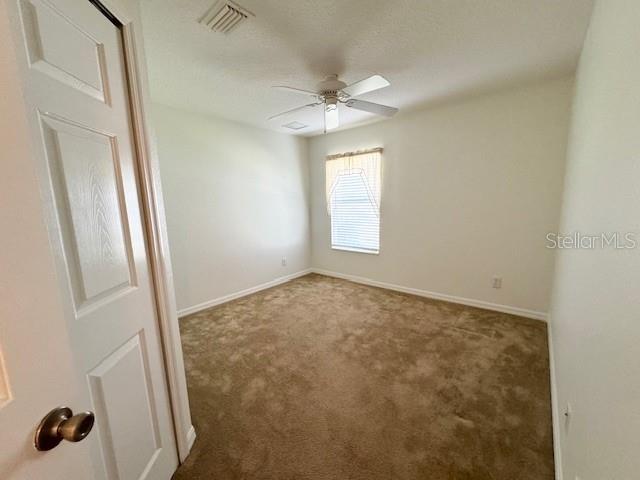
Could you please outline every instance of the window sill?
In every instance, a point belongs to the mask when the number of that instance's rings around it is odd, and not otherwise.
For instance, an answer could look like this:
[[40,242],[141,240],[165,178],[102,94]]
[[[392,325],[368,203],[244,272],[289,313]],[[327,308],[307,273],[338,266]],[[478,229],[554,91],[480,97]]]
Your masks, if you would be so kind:
[[337,250],[355,253],[360,253],[374,255],[379,255],[379,251],[375,251],[362,249],[352,248],[345,247],[331,246],[332,250]]

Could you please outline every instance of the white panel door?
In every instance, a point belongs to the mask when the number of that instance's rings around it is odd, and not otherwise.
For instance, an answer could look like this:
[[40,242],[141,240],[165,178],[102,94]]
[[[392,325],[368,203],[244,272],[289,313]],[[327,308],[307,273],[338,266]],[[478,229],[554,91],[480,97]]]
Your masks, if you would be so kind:
[[[66,321],[65,327],[51,343],[67,341],[71,351],[72,378],[63,380],[73,384],[67,401],[72,409],[95,411],[96,424],[91,434],[81,443],[62,442],[55,450],[37,455],[57,455],[78,466],[77,475],[63,477],[74,479],[153,480],[168,480],[177,466],[177,456],[143,226],[121,30],[87,0],[16,0],[8,7],[17,21],[17,59],[22,68],[25,99],[49,232]],[[0,473],[0,478],[31,478],[28,471]],[[39,352],[38,360],[56,362],[53,349]],[[34,386],[33,395],[47,395],[47,385]],[[29,399],[15,397],[13,409]],[[33,292],[33,301],[37,301],[38,292]],[[0,451],[0,462],[7,462]],[[60,478],[52,471],[50,478]]]

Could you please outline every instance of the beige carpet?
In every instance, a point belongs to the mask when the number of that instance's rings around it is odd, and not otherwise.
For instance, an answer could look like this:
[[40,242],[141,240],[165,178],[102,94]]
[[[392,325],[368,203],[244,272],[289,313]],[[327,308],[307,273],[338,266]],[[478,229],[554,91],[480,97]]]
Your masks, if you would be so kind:
[[283,285],[183,318],[181,325],[193,419],[198,435],[193,451],[173,479],[242,480],[441,480],[552,480],[553,462],[546,325],[541,322],[402,294],[317,275],[309,275]]

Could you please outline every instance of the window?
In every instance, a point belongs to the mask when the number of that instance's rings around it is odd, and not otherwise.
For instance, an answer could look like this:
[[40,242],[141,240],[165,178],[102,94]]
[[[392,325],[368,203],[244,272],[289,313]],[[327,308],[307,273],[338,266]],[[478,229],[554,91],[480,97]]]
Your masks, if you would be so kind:
[[327,207],[331,220],[331,248],[366,253],[379,253],[380,211],[381,183],[381,148],[371,150],[327,157],[326,166],[326,189]]

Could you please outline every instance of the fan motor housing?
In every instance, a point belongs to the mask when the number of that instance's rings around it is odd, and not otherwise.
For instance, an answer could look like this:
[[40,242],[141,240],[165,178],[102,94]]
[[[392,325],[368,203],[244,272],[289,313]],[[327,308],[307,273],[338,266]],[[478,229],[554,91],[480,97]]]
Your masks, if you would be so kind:
[[317,88],[319,92],[326,96],[333,94],[333,96],[337,96],[338,92],[347,86],[347,84],[339,80],[337,74],[333,74],[326,77],[323,81],[318,84]]

